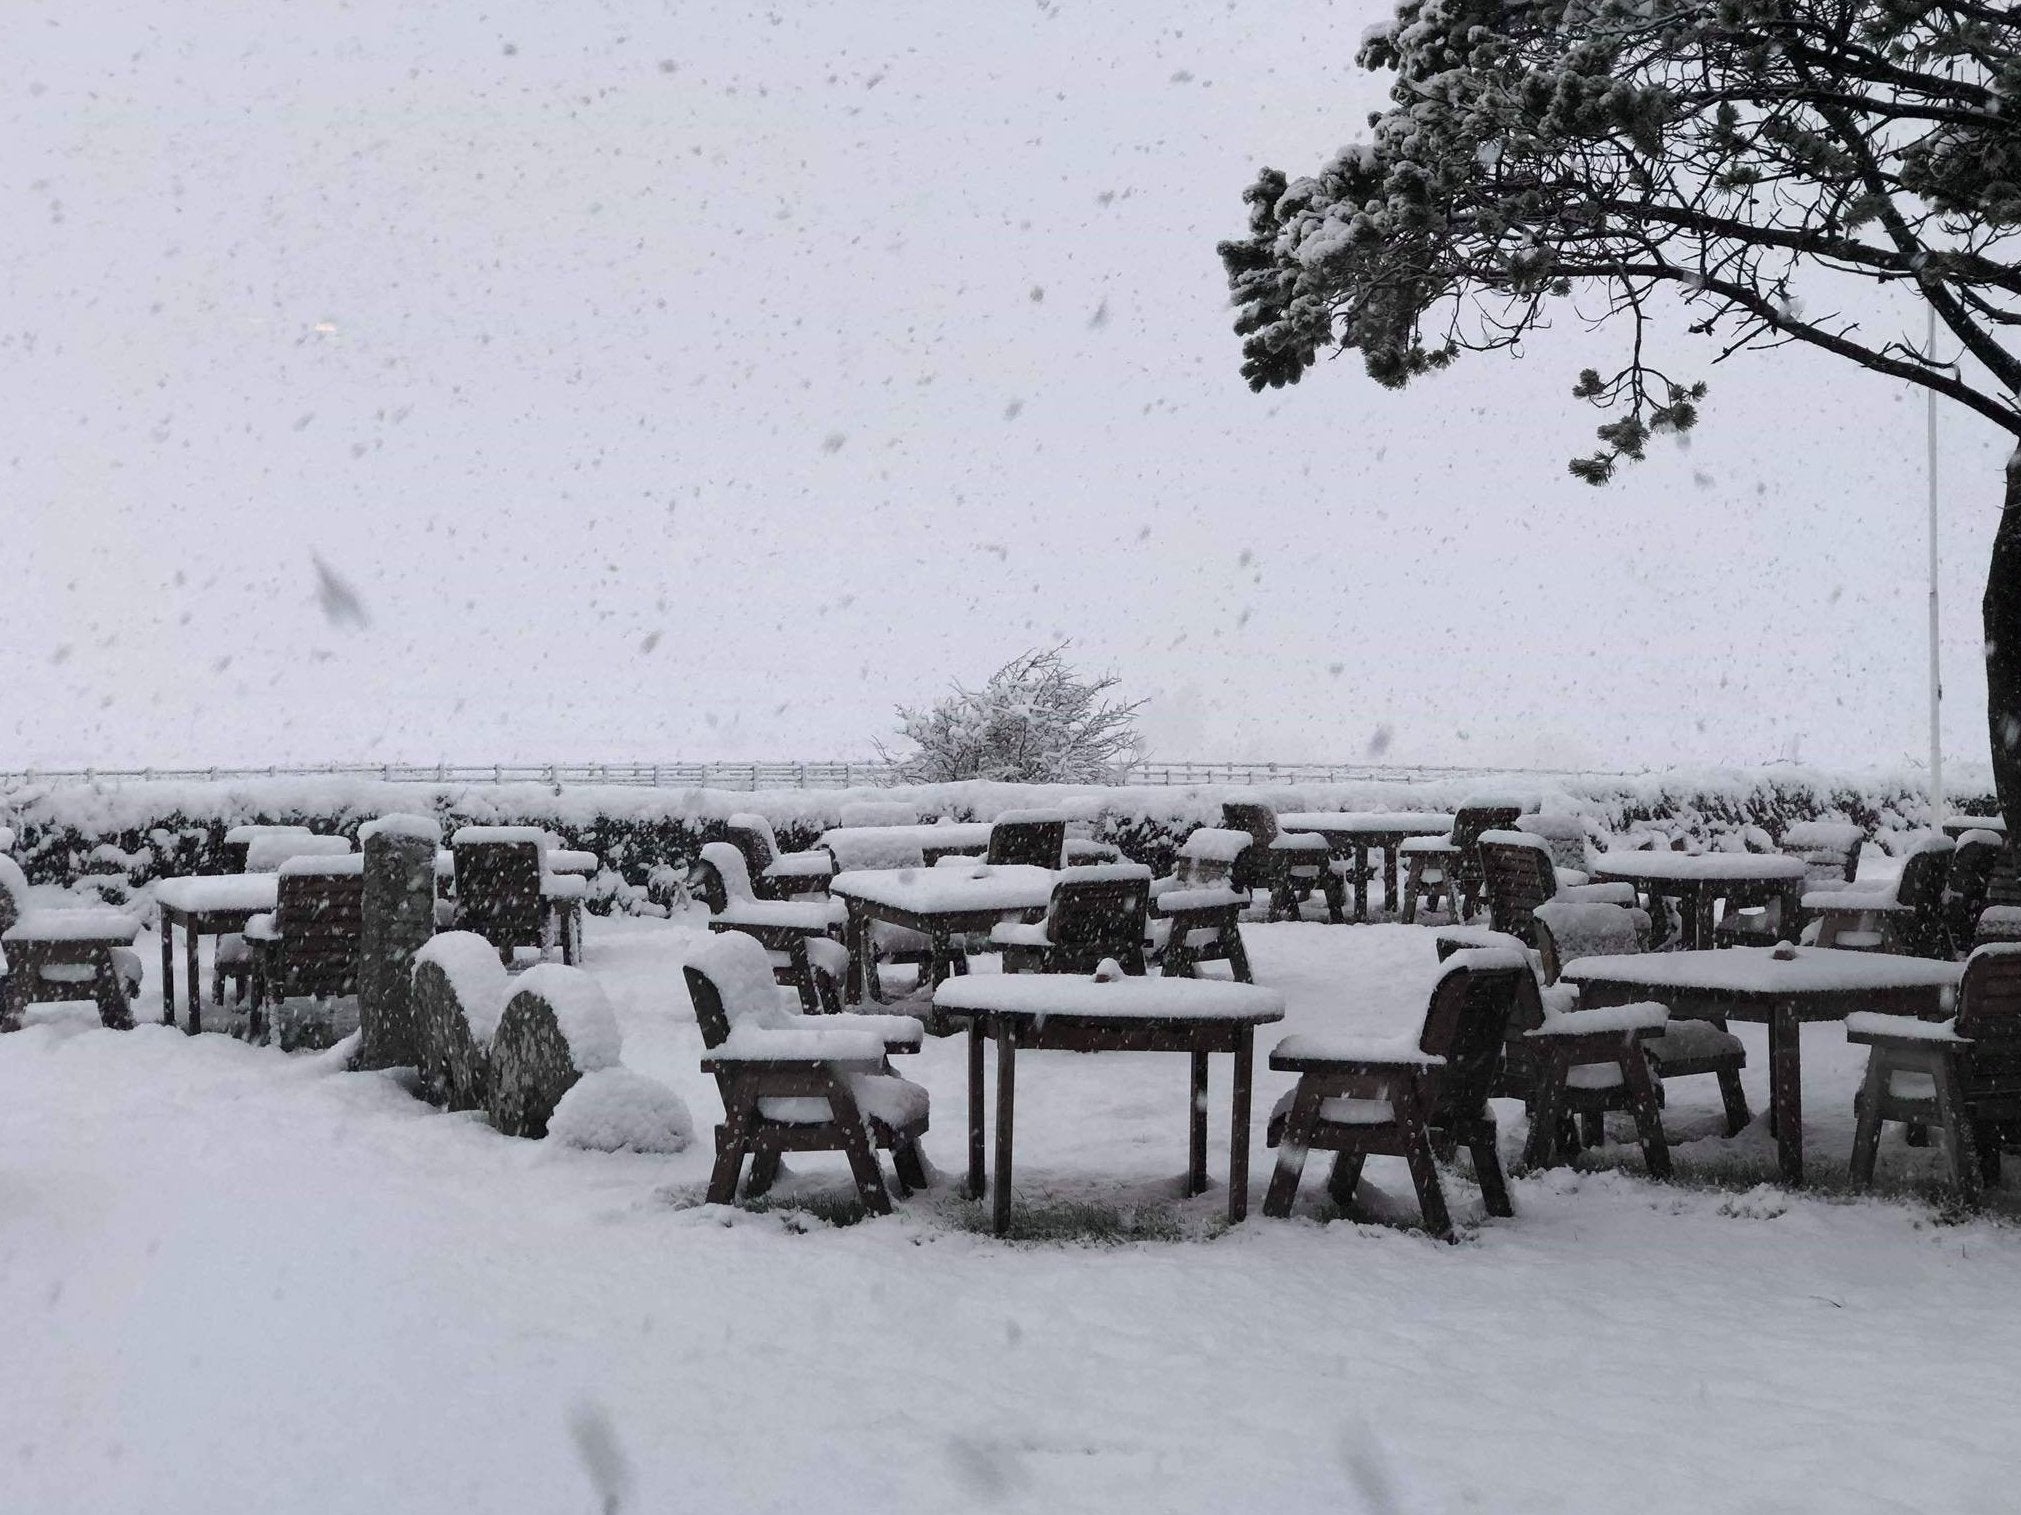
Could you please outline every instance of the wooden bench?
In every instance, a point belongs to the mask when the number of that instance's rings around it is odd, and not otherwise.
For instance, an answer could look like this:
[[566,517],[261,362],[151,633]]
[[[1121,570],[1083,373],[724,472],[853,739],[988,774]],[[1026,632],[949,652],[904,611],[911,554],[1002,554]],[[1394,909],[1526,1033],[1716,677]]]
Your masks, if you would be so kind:
[[1315,833],[1286,833],[1281,830],[1275,810],[1262,804],[1230,802],[1222,804],[1223,829],[1243,831],[1250,835],[1253,845],[1242,854],[1236,865],[1234,884],[1237,889],[1264,891],[1270,918],[1298,919],[1300,904],[1316,890],[1323,893],[1332,923],[1344,923],[1347,879],[1330,868],[1332,850],[1323,836]]
[[890,1071],[888,1054],[918,1050],[922,1027],[910,1017],[847,1015],[807,1018],[781,1005],[771,963],[760,944],[745,935],[725,934],[698,951],[682,971],[709,1056],[700,1065],[716,1079],[725,1114],[715,1133],[716,1156],[707,1191],[709,1203],[734,1203],[746,1158],[752,1163],[745,1198],[759,1198],[773,1185],[785,1152],[840,1151],[846,1156],[863,1206],[875,1215],[892,1210],[875,1149],[891,1150],[901,1197],[929,1182],[919,1141],[929,1127],[927,1091]]
[[1932,1022],[1909,1016],[1858,1012],[1846,1017],[1847,1040],[1872,1048],[1863,1084],[1855,1100],[1856,1126],[1850,1171],[1854,1184],[1865,1189],[1873,1182],[1882,1122],[1892,1120],[1941,1129],[1950,1180],[1966,1205],[1978,1205],[1983,1185],[1999,1180],[2002,1139],[2021,1118],[2021,943],[1998,943],[1975,948],[1965,966],[1952,1019]]
[[1809,892],[1802,895],[1802,910],[1815,919],[1815,945],[1857,951],[1875,951],[1933,958],[1950,956],[1950,937],[1942,909],[1954,848],[1950,840],[1936,832],[1917,837],[1892,888],[1862,888]]
[[1541,837],[1518,831],[1489,830],[1481,834],[1479,848],[1492,928],[1511,935],[1532,947],[1537,946],[1533,920],[1535,909],[1555,898],[1609,902],[1632,907],[1638,903],[1634,888],[1626,884],[1562,884],[1550,851]]
[[1269,1059],[1271,1069],[1298,1074],[1298,1082],[1274,1108],[1265,1136],[1279,1156],[1264,1203],[1267,1216],[1290,1216],[1308,1152],[1321,1149],[1336,1153],[1327,1187],[1332,1200],[1344,1209],[1351,1201],[1367,1155],[1396,1155],[1406,1159],[1426,1230],[1449,1241],[1456,1240],[1437,1168],[1437,1157],[1466,1145],[1490,1215],[1514,1215],[1496,1146],[1496,1123],[1488,1101],[1500,1071],[1505,1038],[1520,995],[1535,984],[1525,955],[1492,946],[1454,953],[1433,989],[1415,1047],[1364,1037],[1297,1035],[1282,1040]]
[[37,908],[30,905],[26,877],[13,858],[0,853],[0,1032],[20,1029],[28,1004],[90,999],[97,1004],[102,1024],[115,1030],[132,1028],[131,1000],[139,991],[142,964],[131,946],[141,928],[136,918],[108,908]]
[[1478,909],[1484,880],[1478,842],[1484,832],[1512,827],[1521,813],[1520,805],[1461,805],[1449,837],[1410,838],[1401,843],[1399,851],[1405,865],[1400,918],[1406,923],[1414,923],[1421,900],[1437,901],[1443,896],[1448,913],[1457,921],[1470,921]]
[[1240,914],[1251,904],[1251,895],[1232,885],[1237,859],[1253,843],[1247,832],[1205,826],[1192,832],[1181,846],[1171,877],[1152,884],[1152,921],[1164,923],[1166,933],[1157,953],[1162,973],[1168,977],[1197,977],[1199,963],[1225,960],[1237,982],[1252,983],[1253,978],[1240,931]]

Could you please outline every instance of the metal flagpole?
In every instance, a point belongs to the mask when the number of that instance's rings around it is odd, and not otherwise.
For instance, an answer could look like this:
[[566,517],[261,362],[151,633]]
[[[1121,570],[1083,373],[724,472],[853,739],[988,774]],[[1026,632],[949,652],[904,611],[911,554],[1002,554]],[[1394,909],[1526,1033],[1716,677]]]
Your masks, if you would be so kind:
[[[1941,704],[1938,519],[1937,456],[1937,391],[1926,388],[1927,412],[1928,550],[1929,587],[1928,601],[1930,803],[1933,828],[1941,826],[1946,817],[1942,767],[1940,709]],[[1928,356],[1935,363],[1936,337],[1936,313],[1933,305],[1928,309]]]

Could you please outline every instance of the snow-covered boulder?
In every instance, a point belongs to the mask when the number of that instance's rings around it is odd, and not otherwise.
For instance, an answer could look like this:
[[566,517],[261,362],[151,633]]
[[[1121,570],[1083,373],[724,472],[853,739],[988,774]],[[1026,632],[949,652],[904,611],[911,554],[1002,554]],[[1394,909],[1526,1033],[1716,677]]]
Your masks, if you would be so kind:
[[695,1132],[690,1112],[678,1093],[663,1083],[622,1067],[608,1067],[584,1074],[563,1094],[548,1122],[548,1137],[574,1147],[608,1152],[675,1153],[687,1148]]
[[417,1061],[423,1087],[431,1099],[453,1110],[487,1109],[490,1095],[490,1050],[506,1001],[510,981],[496,949],[485,939],[471,932],[447,932],[434,936],[414,957],[412,992]]
[[544,963],[519,976],[490,1043],[490,1122],[505,1135],[544,1136],[558,1102],[583,1075],[618,1066],[622,1039],[604,991],[594,977],[581,969]]

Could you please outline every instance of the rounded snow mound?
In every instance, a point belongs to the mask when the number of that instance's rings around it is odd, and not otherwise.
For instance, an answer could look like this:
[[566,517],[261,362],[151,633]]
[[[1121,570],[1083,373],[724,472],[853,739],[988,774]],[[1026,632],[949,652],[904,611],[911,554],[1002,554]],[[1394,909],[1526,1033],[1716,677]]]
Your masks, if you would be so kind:
[[608,1152],[675,1153],[687,1148],[694,1135],[693,1120],[685,1103],[673,1089],[653,1079],[619,1066],[587,1072],[561,1097],[548,1123],[548,1136],[578,1148]]

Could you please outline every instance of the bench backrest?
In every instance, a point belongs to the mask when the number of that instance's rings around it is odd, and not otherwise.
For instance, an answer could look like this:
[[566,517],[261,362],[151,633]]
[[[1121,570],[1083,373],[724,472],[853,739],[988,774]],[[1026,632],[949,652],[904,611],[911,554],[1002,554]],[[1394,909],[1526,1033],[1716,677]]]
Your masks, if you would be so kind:
[[1253,840],[1246,831],[1214,827],[1200,827],[1191,832],[1179,849],[1174,861],[1173,878],[1183,886],[1202,887],[1233,883],[1240,859],[1253,845]]
[[508,961],[515,946],[538,946],[542,940],[541,847],[534,841],[463,841],[453,843],[456,883],[458,928],[484,936]]
[[2009,1092],[2021,1092],[2021,943],[1998,943],[1975,948],[1966,964],[1960,985],[1955,1026],[1959,1035],[1973,1039],[1967,1059],[1968,1084],[1983,1088],[1990,1080]]
[[1496,930],[1506,932],[1531,945],[1535,945],[1533,912],[1556,895],[1556,877],[1552,860],[1541,839],[1507,831],[1486,833],[1479,844],[1491,920]]
[[363,879],[361,870],[282,872],[277,881],[276,925],[282,942],[282,992],[350,993],[356,991],[363,916]]
[[1454,954],[1431,994],[1419,1040],[1420,1050],[1441,1056],[1445,1061],[1432,1078],[1433,1097],[1429,1120],[1434,1125],[1477,1119],[1498,1079],[1509,1022],[1527,985],[1534,993],[1534,975],[1522,955],[1504,949],[1480,948]]
[[1092,971],[1106,957],[1124,961],[1141,952],[1146,926],[1150,882],[1147,868],[1130,877],[1065,878],[1055,885],[1048,908],[1047,929],[1056,971]]
[[1782,832],[1781,847],[1785,853],[1800,857],[1806,862],[1808,879],[1822,883],[1837,881],[1852,882],[1856,878],[1859,856],[1865,837],[1864,829],[1850,822],[1807,821],[1793,823]]
[[719,1047],[736,1024],[747,1023],[770,1027],[796,1024],[798,1017],[784,1009],[769,953],[756,939],[741,932],[716,934],[687,960],[683,973],[706,1047]]
[[1945,897],[1955,923],[1968,940],[1979,911],[1986,902],[1991,879],[2005,849],[2005,841],[1990,833],[1970,832],[1959,840],[1953,852]]
[[744,856],[751,877],[759,877],[779,856],[774,832],[763,816],[745,813],[731,816],[727,826],[726,837]]
[[1065,820],[1022,821],[999,821],[992,824],[986,862],[993,865],[1030,865],[1056,870],[1062,866],[1067,825]]
[[1488,831],[1512,828],[1521,814],[1520,807],[1511,805],[1462,805],[1456,812],[1451,838],[1459,853],[1455,874],[1463,881],[1478,881],[1482,875],[1479,843],[1481,835]]
[[1921,914],[1933,911],[1941,899],[1948,881],[1953,849],[1948,839],[1933,836],[1918,839],[1914,849],[1904,861],[1895,896],[1898,903]]
[[1648,951],[1652,925],[1647,911],[1607,902],[1552,900],[1532,910],[1533,927],[1545,984],[1556,984],[1566,962],[1585,956],[1633,954]]

